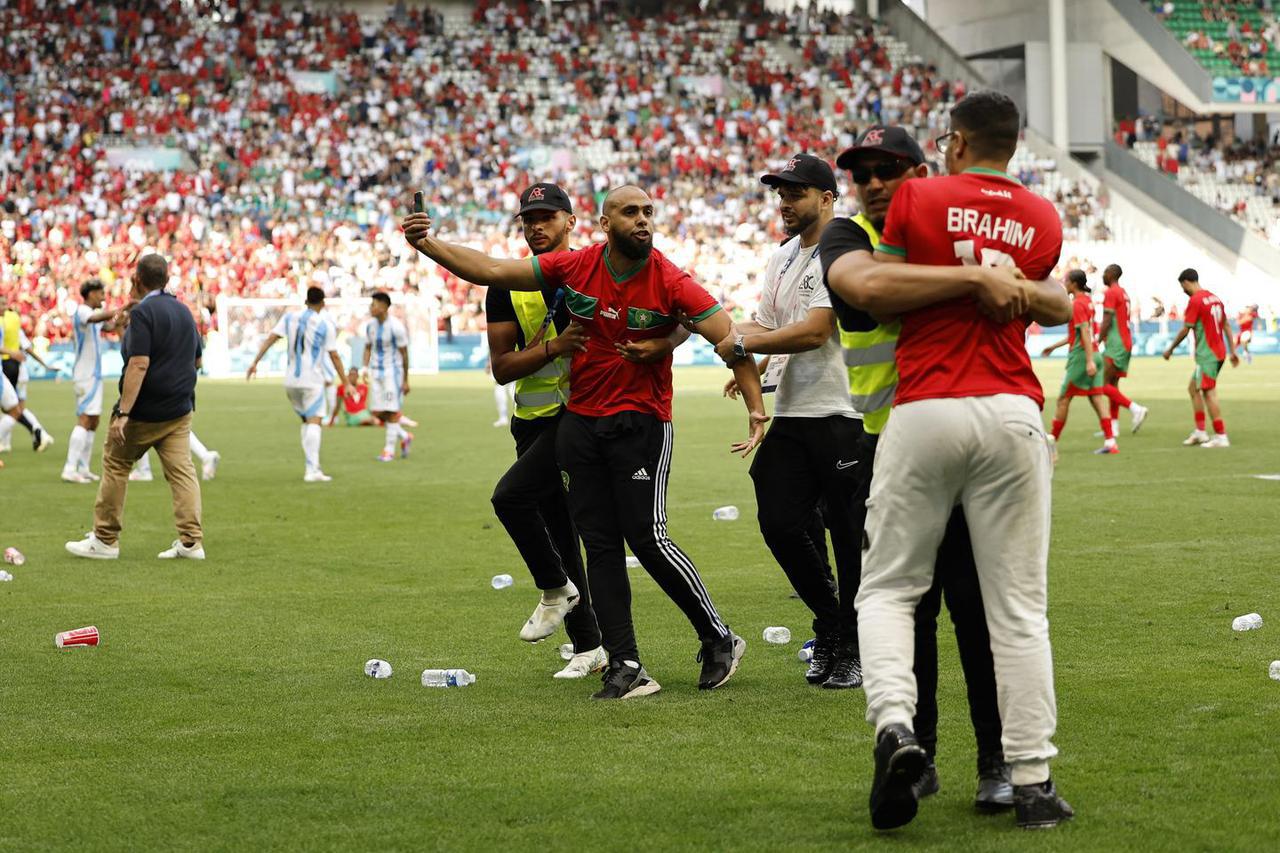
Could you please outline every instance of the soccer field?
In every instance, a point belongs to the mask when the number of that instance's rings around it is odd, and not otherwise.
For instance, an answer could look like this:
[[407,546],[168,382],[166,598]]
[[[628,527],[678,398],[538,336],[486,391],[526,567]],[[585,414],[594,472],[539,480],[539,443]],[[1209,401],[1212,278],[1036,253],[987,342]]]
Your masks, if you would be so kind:
[[[1139,358],[1124,389],[1152,410],[1136,438],[1122,414],[1121,455],[1094,457],[1096,422],[1084,401],[1075,402],[1056,471],[1050,610],[1060,716],[1054,776],[1079,817],[1052,832],[1023,836],[1011,817],[974,814],[974,747],[953,640],[944,630],[941,645],[940,791],[892,841],[875,837],[866,815],[872,750],[862,691],[826,691],[805,685],[796,654],[810,621],[759,536],[747,464],[726,451],[746,426],[741,404],[718,397],[726,370],[678,369],[669,530],[697,563],[726,621],[750,643],[740,671],[721,691],[697,691],[696,639],[681,615],[641,570],[631,572],[638,635],[646,666],[664,688],[657,696],[618,704],[590,701],[599,681],[552,681],[564,632],[533,647],[516,638],[538,595],[487,500],[514,453],[510,437],[494,420],[491,386],[479,372],[418,378],[405,410],[422,422],[410,460],[380,465],[381,429],[326,429],[322,457],[332,484],[303,484],[297,422],[278,384],[201,381],[195,431],[224,457],[218,480],[204,484],[205,564],[154,559],[174,539],[166,483],[131,483],[119,562],[78,561],[62,548],[90,528],[94,489],[58,481],[73,410],[70,384],[33,383],[30,402],[60,442],[46,455],[31,454],[20,428],[0,479],[0,547],[17,545],[29,560],[0,591],[0,850],[428,849],[809,850],[842,849],[1268,850],[1280,835],[1280,683],[1267,679],[1267,662],[1280,658],[1280,591],[1275,566],[1280,483],[1252,476],[1280,473],[1280,356],[1225,371],[1220,386],[1232,449],[1181,448],[1192,421],[1184,389],[1192,364],[1184,355],[1171,364]],[[424,667],[465,667],[480,677],[472,687],[429,691],[417,679]],[[103,631],[101,648],[55,650],[54,633],[94,623]],[[1231,618],[1255,610],[1268,622],[1259,632],[1232,633]],[[389,659],[396,676],[376,682],[361,672],[367,658]],[[767,646],[759,637],[766,625],[790,626],[791,645]],[[1037,363],[1052,399],[1064,362]],[[742,508],[739,522],[713,522],[711,510],[727,503]],[[517,579],[510,589],[492,590],[489,578],[504,571]]]

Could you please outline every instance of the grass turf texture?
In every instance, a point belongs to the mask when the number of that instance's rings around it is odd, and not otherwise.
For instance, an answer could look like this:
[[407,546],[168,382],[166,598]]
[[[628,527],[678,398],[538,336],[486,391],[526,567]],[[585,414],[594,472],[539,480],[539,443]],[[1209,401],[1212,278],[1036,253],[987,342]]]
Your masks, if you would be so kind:
[[[1055,480],[1051,610],[1060,717],[1055,778],[1080,815],[1074,824],[1031,837],[1014,830],[1012,816],[982,817],[972,812],[974,750],[952,636],[943,629],[939,768],[944,788],[893,841],[876,838],[866,818],[872,747],[862,693],[806,687],[796,655],[809,619],[759,539],[747,464],[726,452],[745,427],[740,404],[718,398],[725,371],[677,370],[676,447],[668,505],[672,535],[694,557],[724,617],[750,644],[741,670],[722,691],[697,692],[696,642],[685,620],[641,570],[631,572],[641,653],[664,691],[652,698],[608,705],[588,700],[599,681],[553,682],[563,632],[534,647],[516,639],[537,592],[487,503],[491,488],[514,454],[506,430],[494,429],[491,387],[479,373],[419,378],[406,408],[422,422],[410,461],[379,465],[380,429],[327,429],[322,456],[332,484],[303,484],[297,421],[274,383],[201,382],[196,431],[225,460],[217,481],[204,485],[207,563],[156,561],[173,536],[166,483],[131,484],[119,562],[75,561],[62,546],[88,529],[94,489],[58,481],[73,409],[70,384],[32,384],[30,401],[60,441],[46,456],[29,452],[20,429],[0,477],[0,546],[17,545],[29,558],[0,589],[0,849],[797,849],[1264,849],[1280,832],[1280,684],[1267,679],[1267,662],[1280,657],[1280,599],[1273,562],[1280,484],[1249,475],[1280,472],[1275,423],[1280,357],[1224,372],[1221,389],[1234,448],[1216,451],[1178,446],[1192,425],[1184,390],[1191,361],[1169,364],[1140,358],[1124,389],[1153,410],[1143,432],[1131,438],[1125,413],[1119,457],[1092,457],[1096,422],[1084,401],[1074,403]],[[466,666],[480,681],[465,689],[424,690],[417,676],[426,667]],[[55,650],[53,633],[94,623],[104,632],[100,649]],[[391,660],[397,674],[389,682],[366,679],[360,667],[370,656]],[[1232,634],[1231,617],[1256,610],[1269,622],[1259,632]],[[765,645],[760,630],[775,623],[793,628],[790,646]],[[740,522],[712,522],[711,509],[731,502],[743,510]],[[1039,363],[1046,388],[1058,387],[1062,362]],[[516,576],[515,587],[495,592],[488,579],[501,571]]]

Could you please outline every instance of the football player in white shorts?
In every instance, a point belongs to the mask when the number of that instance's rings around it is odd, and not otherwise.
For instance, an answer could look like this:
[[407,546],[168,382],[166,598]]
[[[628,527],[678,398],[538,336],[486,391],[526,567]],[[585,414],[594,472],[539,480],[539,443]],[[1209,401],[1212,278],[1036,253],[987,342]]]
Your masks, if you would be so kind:
[[364,372],[369,385],[368,405],[371,412],[385,424],[385,444],[378,461],[389,462],[393,460],[398,445],[401,458],[408,457],[413,437],[400,423],[403,397],[409,393],[408,370],[408,335],[403,323],[389,314],[392,299],[384,292],[378,291],[371,296],[370,317],[365,326]]
[[81,303],[72,313],[75,353],[72,374],[75,391],[77,422],[71,433],[61,480],[74,483],[88,483],[100,479],[89,470],[91,457],[102,408],[103,389],[101,359],[101,332],[103,328],[114,328],[116,312],[104,308],[105,292],[103,283],[97,279],[91,279],[80,286]]

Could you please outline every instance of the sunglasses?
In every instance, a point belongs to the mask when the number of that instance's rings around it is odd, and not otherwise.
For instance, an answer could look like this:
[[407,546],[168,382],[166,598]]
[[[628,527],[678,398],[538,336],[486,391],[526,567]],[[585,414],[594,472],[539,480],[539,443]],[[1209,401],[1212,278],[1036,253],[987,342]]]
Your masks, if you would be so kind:
[[935,148],[940,154],[945,154],[953,139],[958,135],[958,131],[951,131],[938,137],[934,141]]
[[890,162],[885,162],[869,167],[863,166],[855,167],[850,170],[851,177],[854,183],[860,185],[868,184],[873,176],[882,182],[895,179],[903,174],[912,165],[904,160],[895,160]]

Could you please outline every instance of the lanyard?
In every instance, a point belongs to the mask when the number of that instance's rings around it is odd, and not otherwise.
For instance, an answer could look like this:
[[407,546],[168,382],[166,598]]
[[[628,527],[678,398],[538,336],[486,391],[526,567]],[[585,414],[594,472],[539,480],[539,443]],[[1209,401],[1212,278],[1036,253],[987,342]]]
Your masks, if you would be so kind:
[[[789,270],[798,256],[801,248],[799,240],[797,240],[796,246],[778,274],[773,300],[774,306],[775,320],[779,327],[786,325],[791,321],[778,316],[778,299],[786,274]],[[815,245],[812,252],[807,259],[804,266],[807,267],[819,253],[820,245]],[[793,313],[798,303],[798,294],[794,294],[791,302],[788,317]]]

